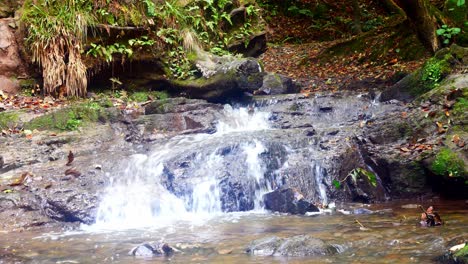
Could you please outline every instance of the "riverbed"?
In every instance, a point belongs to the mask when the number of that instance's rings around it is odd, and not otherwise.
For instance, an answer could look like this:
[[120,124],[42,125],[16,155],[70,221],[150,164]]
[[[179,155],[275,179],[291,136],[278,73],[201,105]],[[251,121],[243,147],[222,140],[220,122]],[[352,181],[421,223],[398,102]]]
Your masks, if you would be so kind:
[[[264,212],[223,213],[205,218],[172,222],[141,229],[117,230],[108,230],[82,226],[73,231],[53,230],[43,230],[4,233],[0,234],[0,263],[10,263],[16,261],[23,263],[118,263],[157,263],[429,263],[444,253],[451,244],[468,236],[468,204],[464,201],[425,200],[424,205],[432,204],[441,215],[446,225],[438,227],[424,228],[418,226],[419,208],[403,208],[402,205],[423,203],[419,201],[401,201],[368,206],[357,204],[337,205],[337,208],[343,208],[350,211],[354,208],[364,208],[376,211],[386,209],[381,212],[368,215],[346,215],[336,211],[313,216],[296,216]],[[306,234],[332,244],[339,250],[335,255],[301,258],[293,258],[252,256],[245,253],[245,249],[251,241],[268,236],[288,237],[302,234]],[[182,251],[170,257],[140,258],[128,255],[129,250],[145,241],[163,241]]]

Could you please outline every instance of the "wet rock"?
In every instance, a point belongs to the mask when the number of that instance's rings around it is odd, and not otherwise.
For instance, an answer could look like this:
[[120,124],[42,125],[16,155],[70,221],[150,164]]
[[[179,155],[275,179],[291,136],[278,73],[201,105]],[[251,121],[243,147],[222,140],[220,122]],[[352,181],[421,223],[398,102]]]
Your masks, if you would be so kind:
[[268,237],[259,239],[254,241],[247,247],[246,251],[248,254],[260,256],[272,256],[281,245],[284,239],[273,236],[272,237]]
[[129,255],[132,255],[138,257],[142,257],[147,258],[155,256],[169,256],[173,255],[176,251],[173,247],[169,246],[167,243],[159,242],[148,242],[137,246],[130,250]]
[[262,85],[259,90],[254,91],[254,94],[275,95],[291,93],[295,93],[299,92],[298,87],[293,83],[291,79],[285,76],[279,74],[269,73],[263,77],[263,81]]
[[263,200],[265,204],[265,208],[269,210],[278,212],[294,214],[304,214],[307,212],[318,212],[319,210],[316,206],[309,202],[304,199],[303,195],[293,188],[282,188],[269,193],[268,193],[263,196]]
[[[238,42],[231,45],[227,48],[231,51],[234,51],[234,53],[240,53],[244,55],[244,57],[257,57],[259,56],[266,51],[267,47],[267,42],[266,33],[267,32],[263,31],[259,33],[254,35],[250,40],[246,48],[245,43],[246,42],[242,41]],[[245,20],[244,12],[238,13],[238,15],[244,18]],[[234,18],[231,19],[234,20]]]
[[247,247],[246,251],[248,254],[260,256],[276,256],[299,257],[309,256],[330,255],[338,252],[334,246],[330,245],[319,239],[306,235],[299,235],[287,238],[269,237],[259,239],[254,241]]
[[374,213],[374,211],[364,208],[357,208],[353,210],[353,214],[359,215],[372,214]]
[[253,91],[259,89],[262,85],[263,77],[266,73],[261,71],[261,67],[256,59],[250,58],[220,57],[212,55],[206,55],[199,59],[196,64],[203,76],[197,79],[184,81],[177,80],[171,81],[172,90],[184,93],[191,98],[204,99],[210,102],[227,102],[232,99],[240,98],[244,97],[245,93],[253,93]]

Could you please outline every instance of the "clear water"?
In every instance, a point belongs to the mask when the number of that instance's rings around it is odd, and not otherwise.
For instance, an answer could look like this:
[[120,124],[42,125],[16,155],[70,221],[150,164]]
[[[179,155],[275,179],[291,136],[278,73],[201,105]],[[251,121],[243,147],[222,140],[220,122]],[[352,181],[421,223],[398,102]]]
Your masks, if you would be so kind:
[[[468,235],[468,209],[465,201],[430,201],[440,213],[446,224],[442,227],[424,228],[417,226],[420,209],[404,209],[400,205],[419,201],[404,201],[396,203],[374,205],[368,209],[392,208],[394,213],[381,215],[343,215],[339,213],[328,215],[324,214],[312,217],[282,215],[263,213],[236,213],[224,214],[199,223],[189,221],[179,220],[169,226],[104,232],[57,232],[49,231],[0,234],[0,256],[4,256],[3,263],[9,263],[14,257],[6,258],[8,255],[20,258],[22,262],[39,263],[149,263],[233,263],[434,263],[433,258],[444,253],[449,242]],[[252,240],[271,235],[286,237],[305,233],[337,245],[341,245],[342,253],[330,256],[302,258],[255,257],[245,254],[245,248]],[[155,257],[149,260],[136,258],[127,254],[131,248],[143,242],[160,240],[185,249],[183,254],[177,254],[171,258]],[[356,219],[370,230],[362,231],[356,223]]]
[[[400,206],[407,203],[421,203],[421,201],[405,201],[374,205],[369,210],[392,209],[391,213],[367,215],[346,215],[336,212],[309,217],[274,214],[262,210],[261,196],[273,188],[265,178],[265,166],[259,156],[266,150],[260,139],[237,141],[242,150],[239,159],[255,190],[255,211],[240,213],[221,213],[220,195],[217,173],[221,167],[226,165],[216,148],[208,155],[196,155],[193,160],[197,165],[192,172],[194,191],[189,196],[177,197],[162,186],[160,177],[163,172],[165,160],[185,152],[189,148],[203,148],[207,142],[223,139],[237,133],[241,134],[270,129],[267,113],[256,110],[252,112],[244,108],[236,109],[226,106],[224,118],[219,121],[216,134],[177,137],[163,145],[158,145],[151,153],[134,155],[122,171],[115,174],[100,203],[95,224],[82,227],[76,231],[42,230],[22,232],[0,232],[0,263],[198,263],[429,263],[444,252],[451,242],[468,237],[467,203],[463,201],[429,201],[440,213],[446,225],[434,228],[422,228],[418,226],[419,209],[405,209]],[[246,255],[245,248],[253,240],[272,235],[287,237],[300,234],[307,234],[338,246],[341,252],[335,255],[301,258],[257,257]],[[161,257],[142,259],[127,255],[131,248],[146,241],[163,241],[183,251],[169,258]],[[323,173],[319,163],[311,164],[321,202],[329,203],[322,181]],[[349,208],[350,205],[338,205],[338,208]],[[367,228],[362,229],[356,220]],[[282,168],[290,166],[287,161]]]

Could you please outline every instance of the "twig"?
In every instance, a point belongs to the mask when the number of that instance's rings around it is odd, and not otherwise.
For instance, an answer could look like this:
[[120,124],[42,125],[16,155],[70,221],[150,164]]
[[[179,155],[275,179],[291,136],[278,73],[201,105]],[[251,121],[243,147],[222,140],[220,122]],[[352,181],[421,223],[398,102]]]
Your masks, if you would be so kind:
[[364,228],[366,227],[362,224],[361,223],[359,220],[355,219],[356,222],[363,228]]

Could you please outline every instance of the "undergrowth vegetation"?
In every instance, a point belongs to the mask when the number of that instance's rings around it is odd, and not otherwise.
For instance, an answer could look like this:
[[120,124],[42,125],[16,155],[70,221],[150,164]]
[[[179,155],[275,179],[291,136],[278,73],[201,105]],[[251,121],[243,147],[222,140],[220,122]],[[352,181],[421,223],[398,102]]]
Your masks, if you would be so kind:
[[[248,44],[251,36],[261,22],[259,11],[254,1],[202,0],[183,1],[137,0],[133,1],[117,0],[26,0],[23,6],[22,21],[26,34],[26,43],[32,56],[32,61],[40,65],[42,69],[44,93],[55,95],[62,93],[69,96],[82,96],[86,95],[88,69],[96,60],[111,63],[117,60],[122,62],[126,59],[132,59],[135,53],[146,53],[164,62],[167,74],[173,78],[185,79],[193,76],[196,71],[193,61],[201,50],[209,51],[217,55],[229,54],[229,46],[238,43]],[[94,61],[85,57],[94,57]]]

